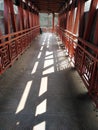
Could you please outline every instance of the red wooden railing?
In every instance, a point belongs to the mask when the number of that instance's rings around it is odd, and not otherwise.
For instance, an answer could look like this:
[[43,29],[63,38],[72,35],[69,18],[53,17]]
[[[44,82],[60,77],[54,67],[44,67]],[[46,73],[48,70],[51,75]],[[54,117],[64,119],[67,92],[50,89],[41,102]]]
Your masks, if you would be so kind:
[[75,67],[80,75],[86,86],[88,90],[89,94],[93,99],[97,107],[98,107],[98,47],[97,47],[86,41],[78,37],[70,32],[66,30],[64,30],[58,26],[57,27],[56,29],[57,35],[58,33],[62,41],[65,45],[66,48],[68,52],[70,57],[74,63],[75,65]]
[[0,74],[1,74],[14,63],[15,60],[25,51],[28,46],[30,46],[30,45],[32,41],[39,33],[39,26],[37,26],[27,29],[17,32],[13,33],[0,37],[1,44],[0,45]]

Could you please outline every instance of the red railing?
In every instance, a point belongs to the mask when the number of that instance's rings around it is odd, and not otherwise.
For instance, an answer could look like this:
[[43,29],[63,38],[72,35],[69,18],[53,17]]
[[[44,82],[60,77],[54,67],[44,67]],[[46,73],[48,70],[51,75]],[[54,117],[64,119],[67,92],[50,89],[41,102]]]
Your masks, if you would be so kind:
[[88,90],[89,94],[93,99],[97,107],[98,107],[98,47],[97,47],[86,41],[78,37],[70,32],[66,30],[64,30],[58,26],[57,27],[56,31],[59,35],[62,41],[65,45],[66,48],[68,52],[70,57],[74,63],[75,65],[75,67],[80,75],[86,86]]
[[39,26],[35,26],[37,27],[34,27],[27,29],[17,32],[10,34],[0,37],[1,44],[0,45],[0,74],[1,74],[14,63],[14,62],[25,50],[29,45],[30,47],[30,45],[32,41],[39,33]]

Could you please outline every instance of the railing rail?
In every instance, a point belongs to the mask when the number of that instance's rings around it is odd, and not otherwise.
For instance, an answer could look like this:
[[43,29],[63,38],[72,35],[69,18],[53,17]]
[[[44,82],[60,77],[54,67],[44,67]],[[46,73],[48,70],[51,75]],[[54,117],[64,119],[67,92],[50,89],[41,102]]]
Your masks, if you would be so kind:
[[86,86],[90,95],[93,99],[97,107],[98,107],[98,47],[97,47],[94,45],[86,41],[70,32],[66,30],[64,30],[58,26],[57,27],[56,29],[57,35],[58,33],[60,37],[63,43],[64,43],[70,57],[73,61],[75,65],[75,67],[80,75]]
[[36,26],[34,27],[20,31],[14,33],[8,34],[4,36],[1,36],[0,39],[1,43],[0,44],[0,74],[4,73],[5,70],[10,67],[19,56],[25,51],[28,46],[30,46],[31,42],[39,33],[39,26]]

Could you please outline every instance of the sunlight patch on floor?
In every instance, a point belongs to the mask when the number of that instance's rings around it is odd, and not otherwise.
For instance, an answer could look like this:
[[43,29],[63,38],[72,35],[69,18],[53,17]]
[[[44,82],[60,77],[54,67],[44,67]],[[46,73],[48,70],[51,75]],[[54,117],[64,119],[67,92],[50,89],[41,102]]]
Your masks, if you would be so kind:
[[47,45],[47,48],[49,48],[49,45]]
[[43,45],[40,50],[41,52],[43,49]]
[[50,60],[45,60],[44,63],[44,68],[48,67],[54,64],[54,60],[52,59],[48,59]]
[[32,74],[34,74],[36,72],[38,65],[39,62],[35,62],[33,69],[31,73]]
[[53,55],[48,55],[50,56],[45,57],[45,60],[49,59],[53,59]]
[[46,99],[38,105],[36,109],[35,116],[37,116],[46,112],[47,103],[47,99]]
[[17,127],[20,123],[21,122],[16,122]]
[[41,56],[42,51],[41,53],[40,51],[37,58],[39,59]]
[[35,126],[34,126],[33,130],[46,130],[46,122],[44,121],[40,123]]
[[54,66],[50,67],[47,69],[43,71],[43,75],[48,74],[54,73]]
[[28,81],[22,96],[17,108],[15,114],[17,114],[24,109],[28,96],[31,88],[32,84],[33,81]]
[[46,43],[44,42],[41,44],[44,45]]
[[46,55],[45,53],[46,56],[53,54],[53,52],[51,51],[46,51]]
[[43,77],[41,80],[40,88],[39,92],[39,96],[43,95],[46,91],[47,93],[48,80],[48,78],[47,77]]

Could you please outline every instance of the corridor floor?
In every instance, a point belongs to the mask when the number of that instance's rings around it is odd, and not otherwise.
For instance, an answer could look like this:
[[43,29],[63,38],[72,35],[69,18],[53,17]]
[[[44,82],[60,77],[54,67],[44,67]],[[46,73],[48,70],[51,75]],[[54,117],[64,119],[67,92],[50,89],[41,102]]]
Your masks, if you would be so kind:
[[40,35],[32,42],[32,44],[19,59],[15,62],[13,66],[7,70],[4,74],[0,76],[0,130],[98,130],[98,114],[96,110],[94,110],[94,106],[92,101],[89,97],[86,89],[83,83],[74,67],[69,58],[66,50],[59,46],[61,43],[58,37],[54,34],[46,32]]

